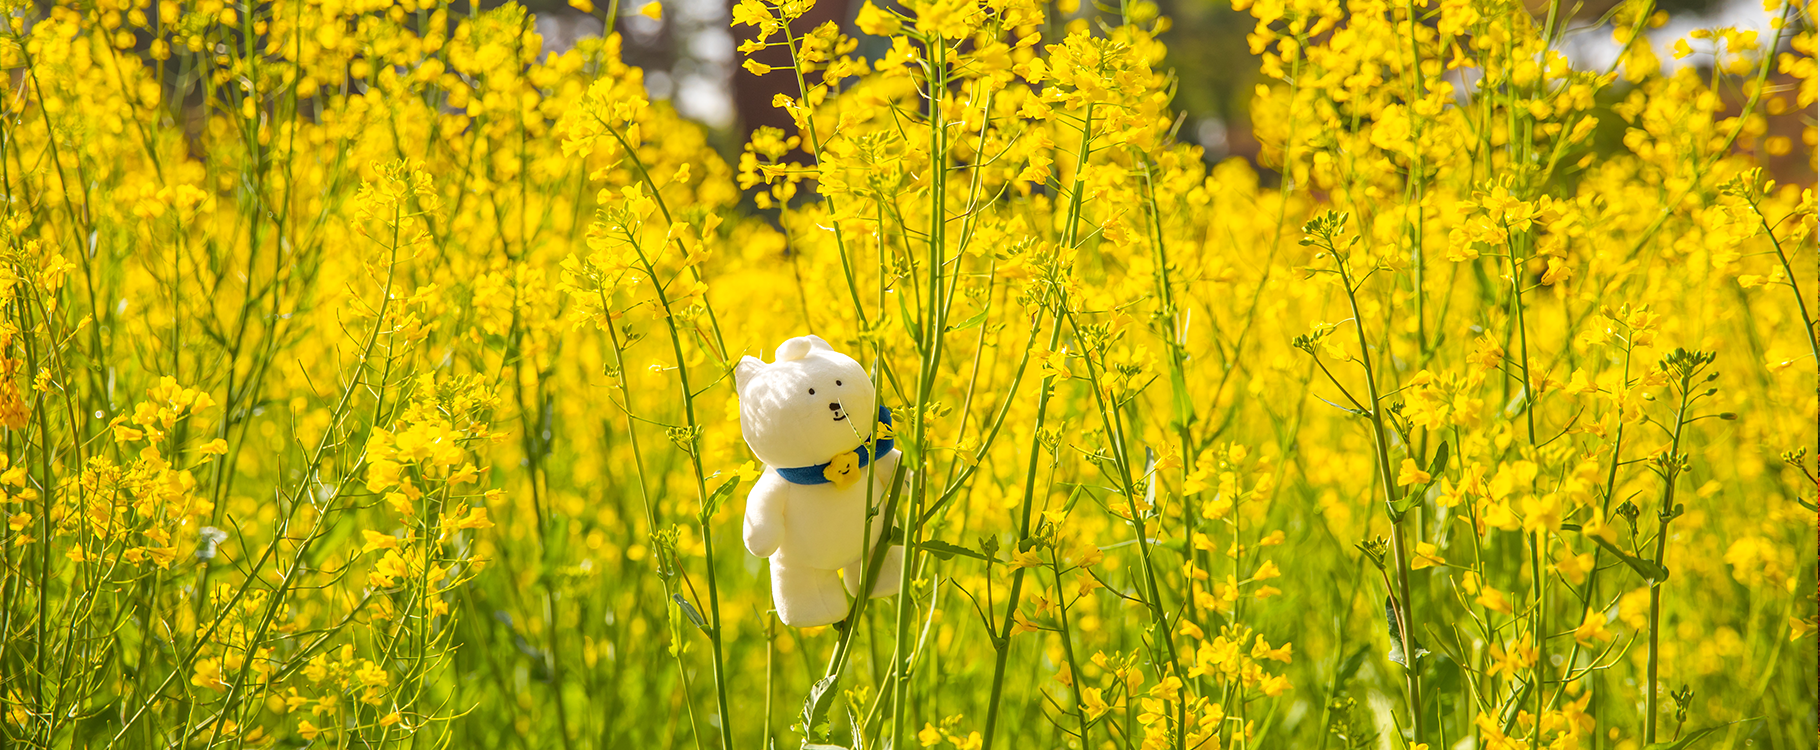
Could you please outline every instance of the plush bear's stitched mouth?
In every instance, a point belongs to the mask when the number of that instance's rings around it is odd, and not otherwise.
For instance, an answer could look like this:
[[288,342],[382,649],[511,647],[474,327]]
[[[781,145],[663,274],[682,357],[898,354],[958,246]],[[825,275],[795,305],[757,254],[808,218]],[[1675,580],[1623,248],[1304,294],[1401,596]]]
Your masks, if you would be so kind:
[[846,420],[847,416],[843,411],[832,419],[837,422]]

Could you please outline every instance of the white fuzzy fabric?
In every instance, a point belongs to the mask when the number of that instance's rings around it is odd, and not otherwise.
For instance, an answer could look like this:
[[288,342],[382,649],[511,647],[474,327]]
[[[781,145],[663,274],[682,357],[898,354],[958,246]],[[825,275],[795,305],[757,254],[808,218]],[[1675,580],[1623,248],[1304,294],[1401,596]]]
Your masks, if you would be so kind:
[[[774,469],[817,465],[854,450],[871,437],[877,420],[876,392],[862,365],[813,335],[790,339],[779,345],[772,364],[747,356],[735,369],[743,435],[752,452],[768,466],[749,494],[744,522],[744,544],[753,555],[770,558],[774,605],[782,622],[795,627],[826,625],[847,617],[849,595],[859,593],[863,532],[876,544],[888,520],[880,515],[864,530],[869,488],[873,502],[881,504],[901,454],[894,449],[874,462],[872,487],[862,479],[841,490],[834,484],[798,485],[787,482]],[[902,560],[901,547],[891,547],[870,595],[887,596],[897,593]]]

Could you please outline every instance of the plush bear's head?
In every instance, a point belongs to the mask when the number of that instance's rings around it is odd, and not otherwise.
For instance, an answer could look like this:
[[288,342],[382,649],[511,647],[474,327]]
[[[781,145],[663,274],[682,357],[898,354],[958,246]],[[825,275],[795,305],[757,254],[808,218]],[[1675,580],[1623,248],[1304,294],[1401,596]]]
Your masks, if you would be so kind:
[[836,455],[854,450],[871,437],[877,420],[876,393],[864,369],[856,360],[837,352],[821,337],[812,335],[788,339],[777,347],[775,361],[769,364],[750,356],[743,357],[735,369],[743,436],[754,454],[769,467],[794,468],[827,463]]

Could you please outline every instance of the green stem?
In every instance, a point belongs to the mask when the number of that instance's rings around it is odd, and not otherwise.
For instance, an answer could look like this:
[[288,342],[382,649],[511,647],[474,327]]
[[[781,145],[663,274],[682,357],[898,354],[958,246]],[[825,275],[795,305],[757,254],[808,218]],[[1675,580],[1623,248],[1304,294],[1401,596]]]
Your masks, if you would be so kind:
[[[1680,465],[1679,448],[1685,424],[1691,386],[1691,375],[1684,375],[1681,384],[1681,396],[1666,466],[1663,471],[1664,485],[1662,500],[1657,514],[1659,523],[1654,547],[1653,560],[1658,567],[1663,566],[1669,524],[1675,516],[1673,503]],[[1657,742],[1659,652],[1661,597],[1663,581],[1651,581],[1648,620],[1649,629],[1645,689],[1645,745]]]
[[[1420,681],[1417,652],[1413,646],[1416,636],[1416,622],[1409,578],[1410,562],[1405,537],[1405,515],[1393,517],[1393,529],[1391,539],[1399,601],[1396,608],[1399,630],[1404,641],[1405,667],[1405,692],[1411,719],[1413,741],[1419,743],[1424,736],[1425,716],[1421,706]],[[1387,430],[1384,424],[1378,387],[1353,280],[1347,268],[1347,260],[1329,242],[1329,250],[1335,250],[1337,263],[1353,318],[1362,364],[1368,385],[1369,413],[1373,427],[1380,483],[1383,488],[1387,508],[1394,506],[1396,489],[1395,476],[1390,463]]]
[[1764,230],[1771,240],[1777,256],[1788,278],[1787,282],[1794,294],[1803,324],[1804,336],[1810,347],[1810,353],[1815,357],[1816,363],[1820,363],[1820,339],[1815,328],[1804,297],[1787,255],[1763,213],[1757,201],[1753,200],[1750,203]]
[[1071,630],[1068,619],[1068,599],[1063,584],[1059,549],[1052,549],[1049,567],[1052,573],[1056,589],[1059,629],[1063,647],[1064,660],[1070,671],[1068,685],[1074,701],[1074,712],[1077,722],[1081,747],[1089,746],[1088,732],[1090,723],[1086,715],[1080,686],[1081,674],[1078,661],[1073,647]]
[[[1021,597],[1025,569],[1019,568],[1014,573],[1006,614],[992,643],[995,650],[994,674],[989,694],[982,750],[991,750],[997,726],[1009,653],[1009,638],[1013,617]],[[1032,432],[1017,543],[1020,547],[1028,540],[1032,508],[1034,504],[1037,460],[1041,449],[1040,435],[1053,393],[1054,375],[1042,378],[1035,427]],[[1082,202],[1079,197],[1083,187],[1083,172],[1091,149],[1093,104],[1089,103],[1083,121],[1067,216],[1059,245],[1064,250],[1072,247],[1076,241]],[[1058,303],[1047,348],[1052,352],[1060,342],[1062,319]],[[1039,312],[1031,330],[1032,340],[1040,328],[1041,315]]]
[[938,375],[945,330],[942,272],[945,262],[947,158],[945,124],[942,102],[946,89],[946,42],[937,36],[928,46],[933,52],[927,75],[927,95],[932,103],[929,121],[930,155],[931,160],[929,226],[927,260],[928,286],[926,307],[921,317],[919,349],[922,361],[915,407],[912,449],[915,455],[906,454],[906,461],[913,461],[909,512],[906,517],[905,540],[894,642],[893,661],[895,672],[891,747],[906,747],[903,741],[908,727],[912,653],[910,639],[915,601],[912,585],[915,579],[916,554],[923,526],[922,499],[927,491],[926,450],[927,407]]
[[[989,633],[995,653],[993,675],[988,697],[987,713],[983,733],[982,750],[991,750],[997,725],[1008,663],[1010,643],[1010,632],[1021,596],[1026,568],[1019,567],[1014,570],[1005,615],[996,634]],[[1038,461],[1042,447],[1040,436],[1045,425],[1045,419],[1053,392],[1053,374],[1042,379],[1034,426],[1031,435],[1029,457],[1027,463],[1018,535],[1013,550],[1020,550],[1030,537],[1030,527],[1035,498],[1035,489]],[[1060,325],[1058,320],[1051,330],[1048,346],[1051,351],[1059,343]],[[1040,325],[1039,316],[1031,331],[1033,339]]]

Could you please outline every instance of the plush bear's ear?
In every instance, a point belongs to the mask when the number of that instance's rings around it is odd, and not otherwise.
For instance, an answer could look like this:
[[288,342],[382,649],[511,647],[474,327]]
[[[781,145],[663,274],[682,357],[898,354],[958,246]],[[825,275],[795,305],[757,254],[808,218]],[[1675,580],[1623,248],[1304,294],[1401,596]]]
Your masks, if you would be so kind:
[[752,356],[745,356],[736,364],[734,372],[736,383],[736,392],[743,394],[750,380],[761,372],[766,366],[764,362]]
[[811,334],[789,339],[778,346],[775,357],[776,362],[794,361],[802,359],[814,351],[833,351],[833,347],[828,342],[816,335]]
[[806,336],[788,339],[779,345],[775,353],[774,362],[783,362],[799,360],[807,356],[814,346],[814,341],[820,340],[813,336]]

